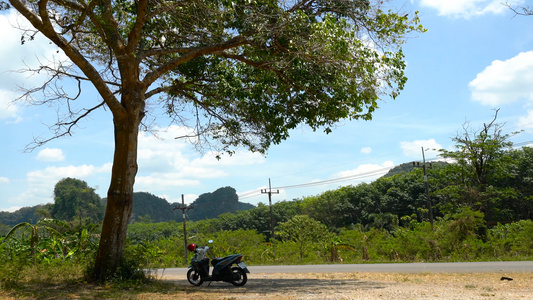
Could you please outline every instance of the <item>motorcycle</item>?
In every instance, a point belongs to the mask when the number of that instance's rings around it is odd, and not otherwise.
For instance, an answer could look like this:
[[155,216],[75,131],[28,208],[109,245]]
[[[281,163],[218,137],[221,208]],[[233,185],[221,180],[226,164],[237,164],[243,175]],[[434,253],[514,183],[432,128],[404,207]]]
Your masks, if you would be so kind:
[[[187,246],[188,250],[195,253],[191,261],[187,275],[188,282],[195,286],[201,286],[205,280],[210,283],[213,281],[221,281],[228,282],[236,286],[242,286],[246,284],[247,280],[247,273],[250,273],[245,263],[241,261],[243,256],[240,254],[235,254],[220,258],[214,258],[210,261],[213,267],[212,274],[209,275],[210,266],[209,265],[210,260],[207,256],[207,252],[210,248],[206,246],[199,247],[195,244],[190,244]],[[231,266],[235,264],[237,266]]]

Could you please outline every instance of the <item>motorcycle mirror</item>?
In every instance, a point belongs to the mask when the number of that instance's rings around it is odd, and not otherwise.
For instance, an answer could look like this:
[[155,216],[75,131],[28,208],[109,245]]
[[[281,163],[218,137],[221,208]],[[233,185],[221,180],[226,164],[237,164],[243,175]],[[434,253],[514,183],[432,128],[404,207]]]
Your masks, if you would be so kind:
[[208,243],[213,243],[213,240],[209,240]]

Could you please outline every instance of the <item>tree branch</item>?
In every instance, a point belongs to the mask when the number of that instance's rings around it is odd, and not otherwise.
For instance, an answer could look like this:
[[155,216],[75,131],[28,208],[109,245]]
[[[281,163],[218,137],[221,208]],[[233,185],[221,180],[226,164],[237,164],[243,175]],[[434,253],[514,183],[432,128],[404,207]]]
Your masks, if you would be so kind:
[[[24,152],[30,152],[43,145],[53,140],[60,138],[64,136],[71,136],[73,128],[84,118],[94,111],[106,104],[104,100],[102,102],[95,106],[89,109],[86,109],[85,112],[78,116],[72,120],[67,122],[61,122],[59,121],[53,126],[56,127],[54,136],[50,138],[42,140],[35,138],[33,142],[25,147]],[[72,117],[76,114],[69,110]]]
[[514,15],[529,16],[533,15],[533,8],[529,6],[518,6],[516,7],[512,6],[508,1],[502,4],[507,7],[512,11],[516,14]]
[[9,0],[13,7],[23,15],[38,30],[42,33],[56,45],[63,50],[65,54],[69,57],[92,82],[106,103],[113,112],[118,112],[123,110],[123,108],[98,72],[84,56],[66,40],[56,32],[53,26],[49,20],[50,17],[46,8],[48,1],[44,0],[39,1],[39,16],[33,12],[19,0]]
[[249,42],[245,37],[241,36],[237,36],[227,41],[219,44],[197,48],[193,48],[187,53],[173,60],[168,61],[155,70],[147,74],[143,80],[144,86],[149,86],[158,79],[166,73],[180,65],[185,63],[197,57],[206,55],[237,47],[248,44]]

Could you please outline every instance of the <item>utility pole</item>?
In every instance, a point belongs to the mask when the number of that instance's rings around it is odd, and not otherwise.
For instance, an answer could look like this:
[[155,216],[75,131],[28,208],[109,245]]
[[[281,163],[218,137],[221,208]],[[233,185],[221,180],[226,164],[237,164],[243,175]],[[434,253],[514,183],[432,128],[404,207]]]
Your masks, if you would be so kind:
[[[430,223],[433,229],[433,216],[432,205],[429,192],[429,188],[427,171],[424,148],[422,147],[421,146],[423,159],[423,164],[422,166],[424,174],[425,190],[426,197],[428,210],[429,215]],[[417,162],[413,162],[413,166],[418,167],[421,165]],[[431,164],[430,162],[430,166],[431,168]]]
[[185,206],[184,200],[184,196],[183,194],[181,195],[182,201],[182,205],[181,207],[179,206],[174,207],[173,210],[178,209],[182,210],[183,229],[184,241],[184,260],[186,266],[187,264],[187,239],[187,233],[186,228],[185,211],[187,210],[195,208],[191,206]]
[[272,194],[279,194],[279,190],[273,191],[272,190],[271,185],[271,181],[269,177],[269,186],[268,190],[266,189],[262,189],[261,192],[263,194],[268,194],[270,211],[270,222],[271,232],[270,239],[273,246],[274,240],[274,225],[273,216],[272,199]]

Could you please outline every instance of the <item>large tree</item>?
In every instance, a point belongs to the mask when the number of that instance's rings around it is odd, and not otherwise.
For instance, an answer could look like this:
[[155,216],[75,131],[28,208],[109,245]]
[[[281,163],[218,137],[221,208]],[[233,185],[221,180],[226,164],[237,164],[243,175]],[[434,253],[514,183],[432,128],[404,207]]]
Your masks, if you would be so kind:
[[86,182],[78,179],[70,178],[65,178],[56,183],[54,190],[54,204],[52,208],[52,216],[57,219],[69,221],[76,217],[82,220],[85,218],[89,218],[96,222],[101,221],[103,209],[102,201],[99,196],[95,193],[95,189],[88,186]]
[[[94,272],[94,278],[104,279],[115,271],[122,260],[127,227],[132,207],[134,182],[137,171],[138,134],[144,117],[154,105],[159,104],[176,123],[191,128],[190,138],[197,142],[211,141],[219,150],[232,152],[235,146],[243,145],[253,151],[265,152],[271,144],[277,144],[289,136],[290,130],[303,123],[314,130],[322,128],[328,133],[340,119],[370,119],[382,95],[396,97],[406,82],[401,46],[409,32],[423,31],[416,16],[382,9],[383,1],[361,0],[234,0],[114,0],[9,0],[0,6],[14,8],[33,25],[35,31],[25,31],[23,41],[30,40],[36,31],[41,33],[64,52],[69,61],[40,66],[36,71],[48,73],[50,80],[36,89],[28,90],[24,96],[31,97],[36,91],[47,90],[45,102],[60,100],[68,118],[57,121],[53,138],[69,134],[83,118],[99,108],[108,108],[113,115],[115,150],[108,199]],[[79,82],[89,81],[98,91],[101,101],[77,98],[81,91],[68,96],[56,81],[67,77]],[[75,110],[68,104],[76,99],[86,104],[83,109]]]

